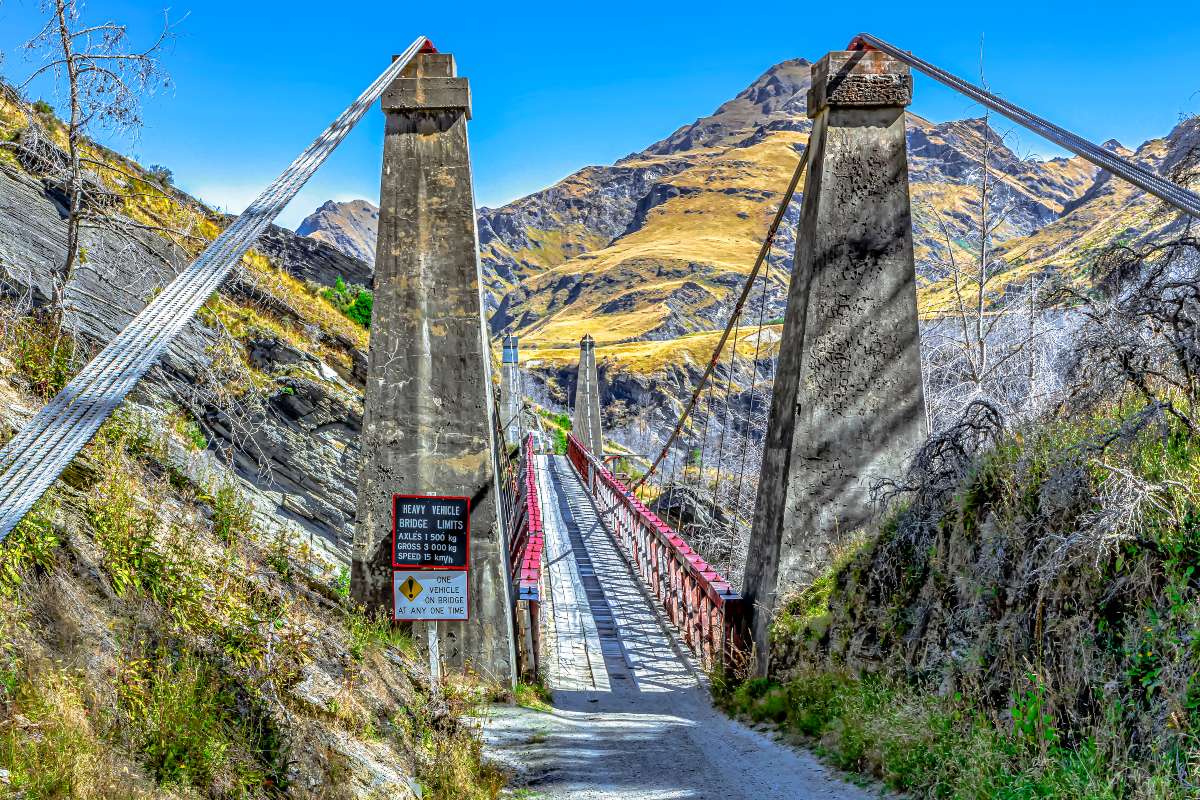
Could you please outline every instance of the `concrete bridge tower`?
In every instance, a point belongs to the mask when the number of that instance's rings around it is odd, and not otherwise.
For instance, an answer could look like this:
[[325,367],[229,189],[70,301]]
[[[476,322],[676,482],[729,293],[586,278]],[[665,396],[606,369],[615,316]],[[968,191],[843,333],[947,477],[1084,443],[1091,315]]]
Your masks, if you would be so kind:
[[585,334],[580,343],[580,356],[578,369],[573,426],[573,431],[578,439],[598,458],[603,458],[603,435],[600,411],[600,389],[595,357],[595,340],[589,334]]
[[393,495],[458,497],[469,501],[469,547],[466,621],[414,623],[418,641],[425,641],[429,625],[436,626],[440,654],[451,667],[468,667],[507,683],[515,672],[506,547],[497,509],[489,349],[481,316],[474,204],[466,125],[470,112],[468,81],[456,76],[454,57],[423,51],[382,96],[386,120],[375,285],[375,299],[367,382],[352,577],[352,596],[370,609],[393,610]]
[[500,405],[502,417],[500,421],[504,433],[505,443],[510,447],[519,444],[521,436],[520,416],[523,402],[523,394],[519,363],[519,342],[517,336],[508,336],[503,339],[501,373],[501,400]]
[[780,597],[809,582],[829,566],[831,549],[846,535],[871,521],[870,486],[875,478],[897,475],[927,432],[921,376],[905,131],[905,108],[911,100],[912,82],[908,67],[879,51],[834,51],[813,66],[807,113],[814,120],[797,245],[743,591],[752,610],[760,673],[767,668],[768,629]]

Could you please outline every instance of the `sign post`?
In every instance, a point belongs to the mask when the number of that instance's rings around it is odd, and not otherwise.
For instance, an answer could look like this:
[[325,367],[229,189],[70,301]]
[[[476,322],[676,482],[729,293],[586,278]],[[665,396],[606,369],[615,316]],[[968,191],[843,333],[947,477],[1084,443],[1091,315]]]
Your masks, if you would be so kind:
[[436,693],[440,686],[441,670],[437,621],[464,621],[469,618],[468,589],[470,534],[470,501],[467,497],[395,494],[392,498],[392,516],[393,620],[426,622],[430,665],[431,690]]

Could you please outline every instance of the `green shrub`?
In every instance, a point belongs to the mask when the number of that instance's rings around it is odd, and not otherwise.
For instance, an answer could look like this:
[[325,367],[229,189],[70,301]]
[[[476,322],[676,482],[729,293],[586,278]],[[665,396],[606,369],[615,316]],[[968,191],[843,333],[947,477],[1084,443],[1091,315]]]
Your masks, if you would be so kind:
[[[122,444],[132,441],[119,434],[120,426],[112,426],[106,435],[96,437],[100,446],[93,451],[103,470],[102,480],[96,485],[87,500],[87,515],[102,556],[102,562],[118,596],[145,595],[164,608],[176,624],[186,630],[209,621],[203,607],[207,591],[203,584],[203,566],[191,557],[189,533],[173,529],[164,531],[156,509],[138,498],[145,489]],[[164,542],[157,541],[161,532]]]
[[31,568],[45,569],[50,566],[61,541],[53,522],[57,505],[52,495],[48,494],[39,500],[4,541],[0,545],[0,596],[11,598],[22,582],[25,571]]
[[263,714],[243,712],[244,705],[220,672],[203,659],[186,653],[175,659],[160,650],[153,659],[135,660],[126,665],[117,687],[121,710],[128,716],[135,750],[162,786],[219,790],[221,796],[236,797],[269,787],[279,787],[282,773],[278,760],[276,737]]
[[842,543],[832,555],[830,567],[807,586],[785,598],[771,628],[771,641],[780,641],[799,636],[811,638],[824,632],[827,625],[830,609],[829,602],[842,572],[847,569],[867,542],[863,536],[852,536]]
[[101,427],[94,441],[99,451],[99,459],[109,466],[115,466],[123,455],[148,461],[161,461],[166,452],[165,440],[158,423],[139,413],[132,410],[126,405],[121,405]]
[[70,334],[59,330],[58,322],[49,313],[20,318],[12,327],[3,345],[7,351],[15,372],[29,383],[31,391],[41,399],[49,399],[58,393],[69,381],[74,374],[76,363],[76,344]]
[[373,310],[373,294],[369,290],[360,289],[355,296],[353,301],[344,313],[350,319],[365,328],[369,329]]
[[349,601],[351,586],[351,576],[349,570],[343,566],[340,569],[333,583],[333,587],[334,596],[344,602]]
[[355,286],[348,286],[340,275],[336,281],[334,287],[328,287],[320,292],[321,296],[328,301],[346,317],[365,328],[369,328],[373,309],[373,293],[366,288]]
[[160,184],[161,186],[166,187],[173,185],[174,180],[172,171],[168,168],[162,165],[155,164],[148,167],[147,172],[151,179]]
[[373,615],[368,615],[360,608],[349,612],[347,616],[347,629],[349,637],[348,651],[355,660],[362,660],[368,653],[390,647],[396,648],[410,655],[416,651],[410,631],[397,625],[383,610],[377,610]]
[[1053,716],[1049,713],[1045,687],[1039,676],[1034,673],[1028,673],[1029,687],[1022,691],[1013,693],[1010,713],[1013,723],[1013,736],[1016,741],[1033,751],[1040,752],[1058,745],[1059,737]]
[[214,535],[227,546],[248,536],[253,529],[251,507],[231,481],[221,485],[212,497],[211,505],[213,512],[212,523]]
[[291,583],[293,578],[293,567],[291,558],[292,548],[292,542],[286,531],[281,531],[270,544],[265,553],[265,562],[286,582]]
[[155,514],[138,503],[132,478],[113,469],[107,474],[90,499],[88,506],[89,519],[104,556],[104,563],[118,596],[137,590],[151,590],[160,583],[159,578],[169,569],[166,559],[156,546],[155,532],[158,527],[158,520]]
[[[1050,724],[1039,682],[1031,679],[1031,689],[1013,696],[1012,730],[1004,729],[988,715],[958,697],[943,698],[881,677],[852,678],[838,673],[810,673],[782,685],[767,679],[748,680],[736,688],[725,703],[727,709],[759,721],[770,720],[807,737],[834,766],[875,776],[890,787],[922,797],[962,800],[1033,800],[1037,798],[1083,798],[1099,800],[1136,800],[1192,797],[1184,787],[1172,783],[1166,772],[1129,779],[1128,770],[1117,769],[1089,738],[1068,747],[1045,727]],[[1150,795],[1136,786],[1156,785],[1158,789]]]
[[208,441],[198,424],[194,421],[189,421],[184,428],[183,435],[185,439],[194,451],[203,451],[207,449],[208,445]]
[[552,694],[543,680],[539,679],[533,682],[520,681],[513,692],[513,702],[522,707],[545,713],[551,712]]
[[836,719],[841,715],[843,704],[841,694],[845,687],[845,680],[836,674],[824,674],[805,680],[796,681],[788,685],[789,697],[792,707],[791,722],[801,734],[817,737]]

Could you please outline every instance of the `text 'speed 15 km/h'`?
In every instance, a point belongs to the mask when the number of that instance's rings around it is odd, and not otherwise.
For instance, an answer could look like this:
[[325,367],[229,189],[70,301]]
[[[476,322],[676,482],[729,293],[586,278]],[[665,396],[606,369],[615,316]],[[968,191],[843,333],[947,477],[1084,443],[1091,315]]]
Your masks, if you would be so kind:
[[448,497],[393,495],[393,567],[453,569],[467,569],[469,564],[469,499],[464,497]]

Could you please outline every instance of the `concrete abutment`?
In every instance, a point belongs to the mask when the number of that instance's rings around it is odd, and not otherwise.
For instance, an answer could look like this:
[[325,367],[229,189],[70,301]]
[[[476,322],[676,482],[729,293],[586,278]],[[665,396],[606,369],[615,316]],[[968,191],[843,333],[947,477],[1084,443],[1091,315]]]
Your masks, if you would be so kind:
[[576,389],[574,415],[572,423],[573,431],[579,440],[598,458],[603,458],[604,453],[600,403],[600,387],[595,355],[595,339],[589,334],[585,334],[580,343],[580,353]]
[[386,121],[375,281],[375,298],[367,383],[352,576],[352,596],[368,608],[393,612],[392,561],[392,494],[457,496],[470,499],[468,621],[414,623],[417,641],[425,642],[427,625],[437,625],[441,654],[447,666],[472,669],[506,683],[512,679],[515,661],[506,540],[499,518],[489,352],[481,315],[475,215],[466,125],[470,112],[468,81],[456,75],[453,55],[422,52],[383,94]]
[[871,484],[877,478],[897,475],[927,432],[921,373],[904,118],[913,83],[907,66],[879,52],[834,51],[815,64],[807,111],[814,121],[795,257],[743,591],[750,606],[760,674],[767,670],[770,625],[782,597],[818,577],[829,566],[831,553],[847,535],[872,521]]

